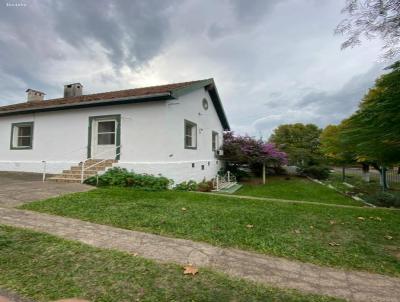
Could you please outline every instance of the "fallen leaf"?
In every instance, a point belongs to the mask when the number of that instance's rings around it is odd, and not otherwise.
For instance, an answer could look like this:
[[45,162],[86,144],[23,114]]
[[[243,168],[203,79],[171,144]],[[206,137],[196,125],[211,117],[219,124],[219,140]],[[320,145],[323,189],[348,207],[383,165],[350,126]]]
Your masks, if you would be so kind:
[[393,238],[393,237],[389,235],[385,235],[384,238],[388,240],[394,239]]
[[191,265],[193,264],[188,264],[190,265],[184,266],[184,270],[183,274],[188,275],[186,274],[196,275],[198,272],[198,268],[197,268],[193,266]]
[[360,216],[356,218],[360,220],[365,220],[365,218]]
[[249,224],[245,226],[248,228],[253,228],[253,225]]
[[310,228],[313,229],[314,229],[314,226],[311,225]]
[[336,224],[336,221],[334,220],[330,220],[330,222],[329,222],[331,225]]
[[187,209],[183,207],[181,210],[184,211],[188,210]]
[[329,245],[332,246],[340,246],[340,244],[335,242],[330,242]]
[[138,253],[134,253],[132,254],[134,257],[138,256]]
[[379,217],[375,217],[375,220],[381,221],[382,219]]
[[294,231],[296,234],[300,234],[301,232],[299,229],[295,229]]

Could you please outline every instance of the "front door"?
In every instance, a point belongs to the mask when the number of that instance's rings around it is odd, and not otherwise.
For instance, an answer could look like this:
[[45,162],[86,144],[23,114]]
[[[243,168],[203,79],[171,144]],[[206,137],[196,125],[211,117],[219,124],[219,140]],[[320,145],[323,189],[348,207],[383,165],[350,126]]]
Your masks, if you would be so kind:
[[94,118],[92,121],[91,157],[95,159],[112,159],[116,158],[117,152],[117,134],[118,120],[115,118]]

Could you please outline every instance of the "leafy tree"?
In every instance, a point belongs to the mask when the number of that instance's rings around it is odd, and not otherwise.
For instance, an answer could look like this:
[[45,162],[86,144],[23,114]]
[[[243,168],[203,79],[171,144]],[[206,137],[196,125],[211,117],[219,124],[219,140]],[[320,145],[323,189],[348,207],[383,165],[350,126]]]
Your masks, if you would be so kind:
[[383,40],[384,44],[383,48],[385,52],[384,56],[391,59],[400,53],[400,0],[347,0],[342,12],[349,16],[341,21],[337,27],[334,33],[347,35],[347,40],[342,43],[342,49],[355,46],[361,44],[361,37],[363,36],[368,39],[379,37]]
[[400,163],[400,67],[400,63],[398,62],[388,67],[393,71],[378,78],[374,88],[370,89],[362,101],[357,112],[350,117],[343,131],[344,139],[350,144],[354,144],[357,156],[373,163],[377,168],[382,167],[383,179],[385,181],[384,175],[386,167]]
[[351,149],[351,145],[342,140],[341,133],[343,126],[342,124],[340,125],[328,125],[322,132],[320,137],[321,145],[321,150],[328,159],[335,164],[347,164],[355,162],[355,155]]
[[269,140],[271,142],[272,142],[288,155],[290,164],[297,165],[311,165],[319,163],[322,158],[320,147],[320,135],[322,130],[313,124],[305,124],[298,123],[294,124],[289,124],[281,125],[275,129]]
[[224,135],[224,143],[222,147],[224,154],[222,158],[237,169],[238,166],[244,165],[248,165],[251,167],[260,167],[267,165],[271,167],[278,167],[287,163],[287,154],[277,149],[273,143],[267,143],[249,136],[244,136],[236,135],[232,132],[226,132]]
[[322,132],[320,137],[321,145],[321,151],[330,162],[336,165],[339,165],[343,167],[342,174],[343,182],[345,179],[345,166],[356,162],[357,155],[355,153],[354,147],[343,139],[343,130],[347,121],[345,120],[339,125],[328,125]]

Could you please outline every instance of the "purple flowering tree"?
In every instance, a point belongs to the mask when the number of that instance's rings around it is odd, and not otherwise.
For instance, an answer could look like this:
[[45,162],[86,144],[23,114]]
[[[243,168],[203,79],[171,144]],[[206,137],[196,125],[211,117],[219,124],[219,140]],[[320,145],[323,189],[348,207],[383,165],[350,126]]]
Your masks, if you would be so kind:
[[230,164],[236,166],[244,165],[255,166],[263,166],[263,178],[265,183],[265,171],[266,167],[271,167],[275,168],[287,164],[287,157],[286,153],[281,151],[272,143],[268,143],[249,136],[244,136],[236,135],[232,132],[226,132],[224,135],[224,143],[222,148],[224,152],[224,154],[221,159],[225,160]]

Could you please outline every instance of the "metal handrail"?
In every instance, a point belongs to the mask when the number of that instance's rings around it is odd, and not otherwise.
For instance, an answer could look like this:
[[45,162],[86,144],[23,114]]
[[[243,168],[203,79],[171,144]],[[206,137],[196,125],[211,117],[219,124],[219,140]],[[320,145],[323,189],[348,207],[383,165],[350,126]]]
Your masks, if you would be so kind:
[[226,171],[228,172],[224,175],[223,176],[217,175],[213,182],[213,185],[216,189],[217,192],[224,184],[228,183],[228,184],[237,182],[236,177],[236,176],[231,174],[230,171]]
[[[92,160],[95,158],[91,157],[80,163],[81,165],[81,183],[85,182],[84,181],[84,172],[89,169],[94,167],[108,160],[110,159],[104,159],[90,166],[85,168],[85,163],[90,160]],[[102,152],[96,155],[101,155],[110,152],[109,150],[106,152]],[[116,150],[120,149],[122,145],[118,145],[120,146],[116,146],[115,149]],[[121,152],[115,154],[115,157],[118,157],[121,153]],[[96,173],[97,175],[97,172]]]
[[[47,173],[47,166],[49,161],[48,159],[46,160],[42,160],[42,164],[43,168],[42,173],[42,181],[45,182]],[[67,155],[74,153],[83,149],[87,149],[87,146],[84,146],[74,150],[63,153],[62,156]]]

